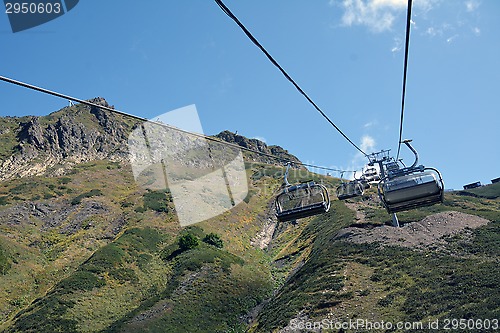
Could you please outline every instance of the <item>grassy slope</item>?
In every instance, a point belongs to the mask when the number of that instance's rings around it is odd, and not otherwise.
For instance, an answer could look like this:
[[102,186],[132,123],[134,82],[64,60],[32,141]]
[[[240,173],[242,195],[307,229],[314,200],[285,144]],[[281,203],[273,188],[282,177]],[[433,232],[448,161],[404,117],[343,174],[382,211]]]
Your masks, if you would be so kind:
[[[339,229],[352,223],[355,214],[342,203],[335,200],[332,212],[313,219],[301,232],[295,241],[295,248],[300,249],[300,244],[311,243],[305,258],[296,251],[292,251],[295,259],[288,261],[289,267],[305,262],[263,309],[252,328],[251,332],[271,332],[288,325],[292,319],[319,321],[326,319],[341,322],[359,318],[374,321],[426,321],[441,318],[492,319],[500,316],[499,268],[500,248],[500,207],[498,199],[493,200],[491,187],[483,197],[472,197],[457,193],[447,193],[445,204],[410,211],[398,214],[401,223],[411,223],[435,212],[454,210],[485,217],[493,222],[472,232],[470,237],[459,235],[448,238],[447,250],[442,252],[428,251],[422,253],[399,247],[380,247],[375,244],[357,244],[330,240]],[[390,220],[381,207],[364,207],[368,221],[366,226],[375,227]],[[493,196],[498,197],[497,190]]]
[[[63,232],[76,212],[58,226],[46,229],[41,221],[13,226],[5,222],[2,226],[4,233],[13,243],[30,251],[31,257],[16,248],[7,251],[17,258],[14,265],[9,256],[1,254],[12,267],[0,278],[1,282],[18,280],[15,293],[11,287],[4,287],[0,301],[5,312],[3,320],[8,332],[101,331],[111,332],[136,329],[156,331],[160,329],[171,332],[177,331],[204,332],[211,324],[215,330],[238,329],[242,326],[240,318],[261,301],[271,291],[272,283],[268,257],[261,251],[249,245],[250,238],[259,230],[261,208],[273,194],[270,190],[278,181],[269,178],[270,183],[251,188],[252,195],[232,212],[200,224],[197,232],[200,239],[207,233],[214,232],[222,236],[225,246],[222,250],[203,244],[199,248],[173,257],[167,253],[177,246],[176,239],[181,229],[176,220],[166,192],[151,193],[137,188],[130,178],[130,171],[112,162],[95,162],[78,165],[72,174],[57,178],[33,178],[5,182],[0,191],[10,198],[12,193],[16,193],[17,198],[9,200],[4,209],[28,202],[46,202],[41,198],[51,196],[50,201],[65,202],[72,210],[96,200],[107,208],[104,216],[97,216],[86,222],[76,233],[67,234]],[[113,240],[101,237],[106,225],[121,217],[127,221],[126,229]],[[168,303],[168,315],[154,309]],[[138,320],[133,318],[146,312],[147,320]],[[31,280],[23,278],[21,274],[32,275]],[[181,318],[187,326],[178,327]],[[213,318],[206,323],[199,318]],[[43,280],[42,286],[36,284],[38,280]],[[185,285],[182,293],[176,290]]]
[[[498,261],[500,210],[498,199],[490,199],[492,194],[472,196],[447,193],[445,204],[398,214],[403,223],[413,222],[437,211],[456,210],[486,217],[494,222],[472,232],[471,238],[449,237],[449,251],[420,253],[400,248],[381,248],[376,245],[360,245],[331,240],[338,230],[353,223],[356,214],[341,202],[333,200],[331,212],[322,216],[301,220],[298,225],[283,225],[268,252],[257,249],[249,244],[269,213],[268,204],[280,182],[282,168],[254,165],[248,169],[251,196],[232,211],[182,231],[173,214],[168,193],[149,193],[136,187],[127,168],[111,162],[96,162],[78,165],[72,174],[57,178],[38,178],[14,180],[0,184],[0,197],[6,197],[3,209],[26,202],[64,202],[78,210],[59,226],[44,229],[42,221],[32,218],[31,223],[15,225],[1,224],[0,244],[0,297],[1,321],[7,332],[55,332],[59,331],[106,332],[240,332],[246,331],[245,314],[265,299],[259,314],[249,327],[252,332],[269,332],[285,326],[300,313],[312,319],[332,319],[363,318],[375,320],[424,320],[447,317],[498,318]],[[200,248],[179,253],[176,242],[177,235],[188,231],[200,237],[212,231],[222,236],[225,246],[223,250],[202,243]],[[88,203],[96,201],[108,207],[105,215],[92,217],[89,226],[70,234],[62,232],[74,215]],[[375,226],[388,222],[388,216],[380,206],[363,206],[370,225]],[[127,225],[114,239],[102,236],[109,233],[109,224],[121,217]],[[299,180],[298,173],[291,171],[290,182]],[[97,189],[103,195],[85,195]],[[77,197],[81,197],[80,203],[71,204]]]
[[[82,263],[90,257],[92,253],[110,242],[114,232],[118,232],[120,225],[125,223],[131,227],[141,225],[143,220],[147,220],[149,226],[169,234],[169,230],[178,230],[177,224],[172,223],[173,217],[156,212],[149,209],[142,213],[135,212],[136,208],[143,206],[145,191],[136,188],[128,170],[113,162],[96,162],[80,165],[70,174],[62,177],[50,178],[38,177],[8,181],[0,184],[0,194],[9,198],[8,203],[2,209],[9,209],[18,205],[33,205],[52,204],[68,209],[69,213],[59,225],[52,226],[45,223],[33,213],[22,212],[27,219],[20,223],[9,223],[7,218],[0,226],[1,233],[0,243],[7,252],[11,266],[7,273],[0,276],[0,294],[1,324],[8,325],[16,312],[26,307],[35,299],[42,296],[60,281],[74,273]],[[99,189],[102,195],[84,198],[73,204],[74,199],[86,193],[90,193],[93,189]],[[74,226],[74,221],[82,214],[90,214],[80,219],[81,223]],[[95,205],[106,209],[92,213],[91,207]]]

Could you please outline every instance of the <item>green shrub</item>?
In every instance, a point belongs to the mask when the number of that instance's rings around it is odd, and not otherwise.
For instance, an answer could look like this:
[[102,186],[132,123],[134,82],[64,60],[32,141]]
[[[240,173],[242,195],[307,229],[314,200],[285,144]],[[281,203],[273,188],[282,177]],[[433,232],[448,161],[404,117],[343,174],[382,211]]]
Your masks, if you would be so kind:
[[87,269],[99,272],[111,269],[120,265],[122,259],[125,255],[125,252],[119,247],[112,243],[103,247],[94,253],[90,259],[85,263]]
[[26,182],[28,183],[23,183],[9,190],[10,193],[15,194],[23,194],[28,193],[35,188],[36,188],[37,184],[34,182]]
[[214,233],[209,233],[203,238],[203,242],[214,246],[218,248],[223,248],[223,242],[219,235],[218,235]]
[[69,177],[63,177],[59,179],[59,182],[62,184],[68,184],[71,180],[71,178]]
[[99,189],[92,189],[91,191],[81,194],[74,198],[71,202],[72,205],[75,205],[80,204],[83,198],[89,198],[94,196],[98,196],[102,195],[102,191]]
[[133,269],[129,268],[117,268],[109,271],[109,275],[115,279],[121,282],[124,282],[129,281],[133,283],[137,283],[139,280],[136,274]]
[[135,212],[140,213],[144,213],[147,209],[145,207],[141,206],[137,207],[134,209]]
[[74,306],[73,302],[69,301],[64,301],[59,297],[55,295],[51,295],[44,299],[36,300],[28,310],[18,317],[12,328],[9,332],[31,332],[42,333],[65,332],[77,332],[77,321],[72,319],[63,319],[62,317],[67,311],[67,309]]
[[133,203],[128,201],[124,201],[120,203],[120,206],[123,208],[125,208],[133,206]]
[[78,271],[74,273],[74,274],[63,280],[58,284],[58,288],[63,289],[67,291],[72,290],[82,290],[86,291],[101,287],[105,285],[104,279],[101,279],[91,272],[87,271]]
[[167,196],[165,192],[166,191],[150,191],[146,193],[145,193],[143,197],[144,204],[144,208],[149,209],[160,212],[168,212],[167,200]]
[[126,249],[130,255],[135,256],[142,252],[146,250],[153,252],[157,251],[157,246],[164,240],[164,236],[155,229],[146,227],[147,228],[133,228],[126,230],[122,236],[116,240],[115,244],[121,248]]
[[197,237],[189,233],[180,237],[178,242],[179,246],[179,248],[183,251],[195,248],[199,245],[199,241]]
[[11,263],[8,257],[6,252],[4,251],[2,247],[0,247],[0,274],[3,275],[7,273],[11,266]]
[[0,206],[5,205],[9,204],[8,203],[8,196],[0,196]]

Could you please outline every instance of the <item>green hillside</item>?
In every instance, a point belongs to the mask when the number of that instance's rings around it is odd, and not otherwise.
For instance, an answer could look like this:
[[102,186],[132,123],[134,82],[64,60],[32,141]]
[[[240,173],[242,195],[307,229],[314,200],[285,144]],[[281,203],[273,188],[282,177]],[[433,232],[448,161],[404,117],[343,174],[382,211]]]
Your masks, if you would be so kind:
[[[291,169],[289,182],[313,179],[326,185],[332,197],[332,207],[328,213],[290,223],[276,223],[273,201],[280,188],[284,167],[256,161],[254,155],[245,155],[249,193],[245,200],[229,211],[206,221],[186,227],[179,226],[170,190],[145,190],[135,183],[130,166],[126,160],[95,159],[64,165],[64,172],[53,172],[57,167],[39,175],[9,178],[0,183],[0,331],[7,332],[271,332],[366,332],[365,328],[340,328],[333,325],[359,319],[374,322],[444,323],[447,319],[496,320],[500,317],[499,267],[500,249],[500,187],[496,184],[472,190],[445,193],[445,204],[398,213],[402,228],[389,227],[390,217],[377,199],[376,188],[370,188],[362,198],[339,201],[334,195],[339,179],[308,173],[302,169]],[[0,154],[7,155],[18,150],[12,134],[16,127],[9,122],[11,129],[0,136],[8,144]],[[97,132],[104,129],[83,110],[87,124]],[[57,123],[56,115],[39,122],[45,126]],[[232,142],[247,142],[227,133]],[[432,331],[415,327],[404,331]],[[39,157],[50,152],[40,150]],[[284,149],[272,148],[287,155]],[[123,132],[132,128],[124,125]]]

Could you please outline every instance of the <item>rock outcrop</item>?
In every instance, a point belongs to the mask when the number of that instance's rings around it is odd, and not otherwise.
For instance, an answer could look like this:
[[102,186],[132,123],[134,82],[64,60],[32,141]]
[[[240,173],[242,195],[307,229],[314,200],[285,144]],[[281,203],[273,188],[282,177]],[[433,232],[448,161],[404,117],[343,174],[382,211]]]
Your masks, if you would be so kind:
[[[61,174],[68,167],[78,163],[104,159],[113,160],[124,160],[128,157],[126,143],[130,127],[121,116],[93,107],[81,105],[74,105],[43,117],[36,117],[10,118],[10,121],[18,122],[17,145],[14,152],[11,156],[0,162],[0,180],[45,174]],[[109,107],[108,103],[102,98],[91,99],[93,103]]]
[[[9,125],[0,130],[0,142],[8,142],[12,148],[12,154],[3,153],[0,157],[0,181],[16,178],[42,175],[55,176],[64,174],[76,164],[98,160],[109,160],[129,163],[129,136],[140,122],[96,107],[77,104],[52,113],[47,116],[13,117],[1,118]],[[193,135],[192,139],[184,133],[166,129],[168,133],[158,134],[169,138],[160,140],[161,145],[153,155],[162,149],[165,142],[172,143],[173,159],[192,167],[207,161],[208,157],[198,158],[201,160],[186,161],[186,150],[204,151],[200,147],[206,147],[200,138]],[[228,131],[223,131],[214,137],[221,140],[239,145],[239,146],[293,161],[300,161],[279,146],[268,146],[260,140],[247,138]],[[279,164],[279,159],[275,159],[254,153],[244,152],[246,161]],[[225,146],[211,142],[212,156],[224,156],[224,160],[229,159],[234,150],[218,148]],[[104,98],[98,97],[90,100],[94,104],[110,107]]]

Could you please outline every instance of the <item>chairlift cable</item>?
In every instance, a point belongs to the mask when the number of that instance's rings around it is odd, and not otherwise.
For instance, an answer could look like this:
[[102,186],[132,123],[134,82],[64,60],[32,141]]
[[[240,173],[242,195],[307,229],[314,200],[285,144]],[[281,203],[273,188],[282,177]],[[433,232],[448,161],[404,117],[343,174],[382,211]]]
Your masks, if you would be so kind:
[[217,4],[227,16],[231,18],[241,29],[247,36],[266,56],[273,65],[278,68],[288,81],[290,81],[294,86],[319,113],[353,146],[366,157],[369,156],[351,140],[320,108],[295,81],[258,41],[250,32],[229,9],[221,0],[214,0]]
[[400,150],[402,141],[404,115],[405,99],[406,90],[407,72],[408,63],[409,47],[410,38],[411,18],[412,4],[412,0],[408,0],[407,21],[406,29],[405,50],[404,62],[403,83],[401,105],[400,123],[399,134],[399,140],[396,161],[399,159]]
[[104,110],[140,121],[152,123],[159,126],[199,138],[204,139],[221,144],[234,148],[239,149],[271,158],[284,163],[292,163],[296,165],[319,169],[327,171],[340,172],[345,170],[336,169],[332,168],[294,161],[271,154],[255,150],[222,140],[206,135],[188,131],[166,124],[160,122],[152,121],[146,118],[131,114],[109,107],[97,104],[81,99],[33,85],[6,77],[0,75],[0,80],[9,83],[33,90],[58,97],[85,105],[102,109]]

